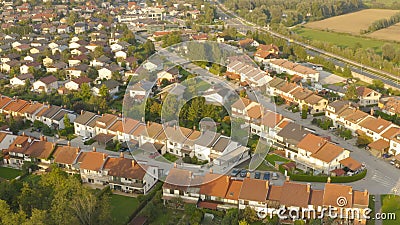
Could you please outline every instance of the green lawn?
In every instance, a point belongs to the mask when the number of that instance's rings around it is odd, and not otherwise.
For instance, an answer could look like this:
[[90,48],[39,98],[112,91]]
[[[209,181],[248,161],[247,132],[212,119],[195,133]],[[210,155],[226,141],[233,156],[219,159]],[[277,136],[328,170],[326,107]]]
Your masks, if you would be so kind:
[[178,157],[174,155],[167,152],[168,153],[166,153],[162,156],[167,160],[171,162],[175,162],[178,158]]
[[[384,225],[399,225],[398,218],[400,218],[400,196],[394,195],[383,195],[381,196],[382,204],[382,212],[386,213],[395,213],[396,217],[396,219],[394,220],[388,220],[390,219],[382,220]],[[386,214],[386,216],[390,216],[387,214]]]
[[184,215],[184,211],[171,209],[169,208],[165,208],[162,212],[157,214],[158,216],[150,223],[148,224],[153,225],[161,225],[178,224],[178,223]]
[[[306,39],[326,42],[342,47],[346,48],[347,47],[352,47],[356,46],[356,43],[360,43],[363,48],[370,48],[374,49],[376,53],[381,53],[381,47],[389,41],[384,41],[373,39],[349,35],[350,34],[345,34],[333,32],[330,32],[318,30],[306,28],[298,28],[293,30],[296,33]],[[392,43],[398,48],[400,48],[400,44],[396,44]]]
[[19,176],[20,174],[21,176],[22,171],[15,169],[3,167],[0,167],[0,177],[5,179],[10,180],[15,178]]
[[275,164],[275,161],[285,162],[289,162],[290,160],[287,159],[275,154],[268,154],[265,159],[270,163],[273,165]]
[[111,213],[114,223],[112,224],[117,224],[124,225],[128,223],[129,218],[134,211],[135,210],[136,210],[139,204],[139,202],[137,198],[124,196],[115,194],[114,193],[111,197],[111,203],[110,201],[111,207]]

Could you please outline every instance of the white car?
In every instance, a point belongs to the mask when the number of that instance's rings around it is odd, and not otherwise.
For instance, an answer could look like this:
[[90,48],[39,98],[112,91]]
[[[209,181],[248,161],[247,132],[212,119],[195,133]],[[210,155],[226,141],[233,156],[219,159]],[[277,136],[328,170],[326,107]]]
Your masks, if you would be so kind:
[[89,140],[91,139],[88,137],[83,137],[82,140],[84,142],[88,141]]

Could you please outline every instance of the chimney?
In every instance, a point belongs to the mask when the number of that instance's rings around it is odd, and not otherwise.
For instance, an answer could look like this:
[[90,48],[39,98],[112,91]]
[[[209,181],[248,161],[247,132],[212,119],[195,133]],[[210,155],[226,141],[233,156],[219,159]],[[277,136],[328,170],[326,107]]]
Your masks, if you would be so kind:
[[83,112],[85,111],[81,110],[80,113],[80,115],[83,115]]
[[327,179],[327,183],[331,183],[331,178],[329,176]]
[[44,141],[44,136],[42,134],[39,139],[40,141]]
[[78,154],[80,150],[80,149],[79,145],[76,149],[76,154]]
[[147,126],[150,126],[150,121],[147,121]]
[[286,180],[284,180],[289,182],[290,180],[290,176],[286,176]]
[[176,127],[176,125],[173,126],[174,130],[178,129]]
[[226,182],[229,183],[230,179],[230,177],[228,176],[226,176]]
[[123,152],[120,152],[120,158],[124,158],[124,156]]
[[350,186],[349,194],[352,195],[353,193],[353,188]]
[[213,174],[213,169],[211,168],[209,172],[211,174]]
[[303,88],[303,86],[301,82],[300,83],[300,87]]
[[375,109],[371,108],[370,113],[371,116],[375,115],[374,114],[374,110]]
[[143,116],[141,119],[142,122],[145,122],[145,118]]
[[93,146],[92,151],[95,152],[96,152],[96,147]]
[[135,167],[136,165],[136,161],[134,160],[132,160],[132,166]]
[[196,130],[196,126],[193,126],[193,130]]
[[25,136],[25,132],[22,132],[22,136]]
[[364,191],[364,196],[368,196],[368,190],[366,188]]
[[105,155],[107,154],[103,153],[103,160],[105,160],[107,156]]
[[71,142],[69,140],[67,143],[67,146],[71,146]]
[[307,193],[310,193],[311,189],[311,184],[309,183],[307,183]]

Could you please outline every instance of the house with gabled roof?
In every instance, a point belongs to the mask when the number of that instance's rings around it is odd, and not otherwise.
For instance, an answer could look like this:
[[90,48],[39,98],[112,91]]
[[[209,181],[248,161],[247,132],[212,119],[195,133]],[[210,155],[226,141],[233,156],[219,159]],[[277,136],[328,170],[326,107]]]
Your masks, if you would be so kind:
[[113,190],[121,191],[129,193],[147,194],[151,189],[158,181],[158,167],[153,166],[149,165],[139,165],[138,162],[132,159],[125,158],[123,153],[121,152],[119,157],[108,157],[105,162],[102,168],[103,174],[109,177],[108,183]]
[[103,173],[102,169],[107,159],[108,155],[108,154],[97,152],[95,148],[94,147],[92,152],[87,152],[81,151],[78,156],[77,159],[77,164],[78,164],[81,176],[82,182],[87,183],[101,185],[105,185],[109,182],[109,177]]
[[32,83],[34,79],[34,76],[32,74],[28,73],[24,74],[22,74],[14,77],[10,79],[10,85],[13,87],[22,86],[26,84],[27,80]]
[[77,136],[86,137],[93,137],[96,135],[95,124],[97,120],[100,116],[94,113],[88,111],[84,111],[82,110],[81,112],[74,121],[74,129],[75,133]]
[[58,89],[58,83],[57,78],[52,75],[49,76],[40,78],[39,80],[35,81],[32,85],[32,90],[38,92],[43,92],[47,93],[52,91],[53,90]]
[[49,142],[47,140],[44,136],[41,136],[40,140],[34,140],[26,150],[24,153],[26,158],[30,158],[30,160],[25,160],[28,161],[32,161],[36,163],[40,170],[44,170],[48,169],[53,161],[50,157],[55,148],[55,143]]
[[358,104],[362,106],[373,105],[378,104],[380,97],[381,99],[382,94],[374,90],[364,86],[360,86],[356,88],[357,92],[357,96],[359,100]]
[[17,136],[14,140],[5,151],[8,156],[7,165],[8,166],[16,168],[21,169],[24,163],[24,161],[30,161],[29,156],[28,158],[25,154],[26,151],[33,141],[34,140],[30,137],[26,136]]
[[99,118],[97,119],[95,123],[95,127],[96,135],[101,133],[106,134],[107,134],[109,129],[113,124],[119,120],[120,119],[116,116],[111,114],[104,114]]
[[72,147],[68,141],[68,145],[57,145],[52,155],[53,163],[57,164],[57,166],[61,168],[66,172],[69,174],[75,174],[79,173],[79,167],[78,169],[76,165],[77,157],[78,157],[81,150],[80,147]]

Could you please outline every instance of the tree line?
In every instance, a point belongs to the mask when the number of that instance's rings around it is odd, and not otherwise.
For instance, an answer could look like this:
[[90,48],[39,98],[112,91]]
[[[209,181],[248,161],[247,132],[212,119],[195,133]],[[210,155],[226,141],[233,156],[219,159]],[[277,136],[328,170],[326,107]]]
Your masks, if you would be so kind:
[[365,7],[362,0],[294,0],[290,1],[280,0],[256,0],[252,1],[248,0],[225,0],[224,3],[229,9],[235,12],[240,16],[254,23],[264,26],[267,24],[277,24],[281,23],[287,26],[292,26],[301,23],[306,20],[314,21],[356,11]]
[[369,33],[372,32],[389,27],[395,24],[400,22],[400,13],[396,13],[396,14],[392,16],[388,19],[384,18],[385,19],[380,19],[376,21],[375,21],[369,26],[367,30],[361,30],[361,34]]
[[13,180],[9,182],[0,182],[0,224],[17,224],[32,225],[55,224],[80,224],[84,225],[99,224],[109,224],[113,223],[110,209],[110,192],[108,188],[103,192],[88,189],[82,185],[80,179],[76,176],[70,176],[59,168],[54,166],[50,172],[35,179],[30,179],[26,181]]

